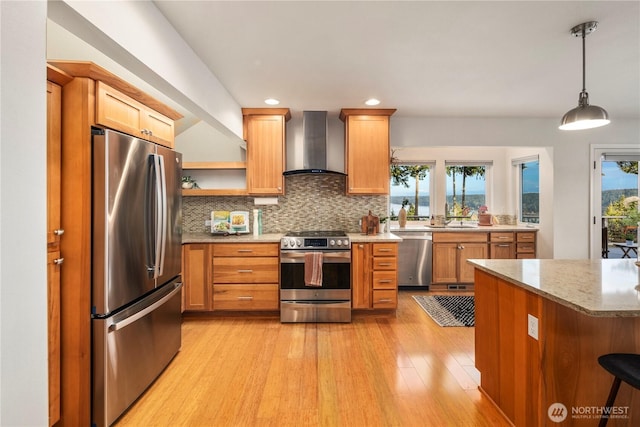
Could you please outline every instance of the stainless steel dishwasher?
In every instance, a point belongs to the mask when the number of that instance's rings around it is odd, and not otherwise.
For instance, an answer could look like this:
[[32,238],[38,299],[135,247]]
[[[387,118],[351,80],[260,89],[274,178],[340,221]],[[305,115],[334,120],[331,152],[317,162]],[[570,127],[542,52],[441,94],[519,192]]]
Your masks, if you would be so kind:
[[391,232],[403,239],[399,244],[398,257],[398,287],[423,287],[427,288],[430,285],[432,273],[432,232],[418,230],[414,231],[407,231],[395,230]]

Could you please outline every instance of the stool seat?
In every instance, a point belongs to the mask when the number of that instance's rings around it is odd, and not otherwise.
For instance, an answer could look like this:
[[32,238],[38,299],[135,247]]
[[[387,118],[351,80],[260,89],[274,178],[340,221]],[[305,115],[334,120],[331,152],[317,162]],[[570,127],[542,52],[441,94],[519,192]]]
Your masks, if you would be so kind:
[[[616,353],[599,356],[598,362],[602,367],[614,376],[614,378],[605,407],[612,408],[622,380],[637,389],[640,389],[640,354]],[[609,418],[608,413],[603,412],[599,423],[599,427],[605,427]]]
[[616,377],[627,383],[635,388],[640,389],[640,354],[613,353],[601,356],[598,359],[599,364],[606,370]]

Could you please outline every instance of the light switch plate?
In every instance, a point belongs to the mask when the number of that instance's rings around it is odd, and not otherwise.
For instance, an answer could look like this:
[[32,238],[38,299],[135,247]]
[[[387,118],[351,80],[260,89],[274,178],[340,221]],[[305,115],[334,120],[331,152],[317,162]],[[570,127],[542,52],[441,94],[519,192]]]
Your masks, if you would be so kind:
[[535,317],[530,314],[528,314],[528,335],[537,340],[538,340],[538,329],[539,323],[538,318]]

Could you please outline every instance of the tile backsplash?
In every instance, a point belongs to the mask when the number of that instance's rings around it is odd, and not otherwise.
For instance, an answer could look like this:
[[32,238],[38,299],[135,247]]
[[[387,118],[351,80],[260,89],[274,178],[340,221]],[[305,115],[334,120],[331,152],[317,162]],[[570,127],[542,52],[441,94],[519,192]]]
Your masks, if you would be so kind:
[[262,209],[263,223],[263,233],[282,233],[292,230],[343,230],[349,232],[356,232],[360,231],[359,220],[371,210],[374,215],[387,216],[388,196],[346,196],[345,191],[346,178],[338,175],[312,175],[294,175],[285,178],[285,196],[278,196],[278,205],[254,205],[254,197],[222,196],[199,197],[189,196],[183,197],[183,231],[191,233],[202,232],[210,232],[209,227],[205,226],[205,220],[210,219],[211,210],[241,210],[250,212],[256,208]]

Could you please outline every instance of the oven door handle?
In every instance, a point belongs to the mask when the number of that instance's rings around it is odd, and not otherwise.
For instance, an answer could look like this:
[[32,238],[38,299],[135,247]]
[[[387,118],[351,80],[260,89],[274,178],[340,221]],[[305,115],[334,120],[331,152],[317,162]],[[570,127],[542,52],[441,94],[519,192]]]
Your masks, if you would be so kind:
[[[343,251],[341,252],[323,252],[323,263],[351,263],[351,256],[350,251]],[[305,251],[300,251],[298,252],[281,252],[280,257],[280,263],[305,263]]]

